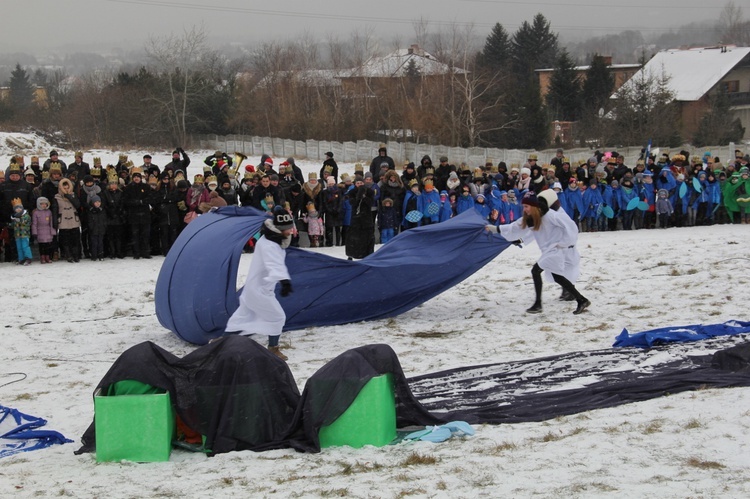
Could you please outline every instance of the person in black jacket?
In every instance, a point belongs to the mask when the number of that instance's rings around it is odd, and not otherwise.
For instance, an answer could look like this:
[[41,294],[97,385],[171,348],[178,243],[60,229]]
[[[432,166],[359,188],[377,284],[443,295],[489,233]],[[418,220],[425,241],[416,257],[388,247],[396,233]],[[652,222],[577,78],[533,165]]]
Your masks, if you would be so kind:
[[168,163],[164,166],[164,171],[172,171],[172,176],[176,170],[181,170],[185,174],[187,174],[187,169],[190,163],[190,159],[186,152],[180,147],[177,147],[172,153],[172,161]]
[[115,175],[109,179],[107,188],[101,194],[102,205],[107,217],[106,245],[109,258],[112,259],[116,258],[120,259],[124,258],[124,247],[123,243],[124,237],[123,233],[124,229],[125,209],[123,201],[123,193],[119,186],[118,177]]
[[134,259],[144,258],[149,259],[151,258],[149,246],[151,219],[151,212],[150,203],[152,199],[152,194],[151,189],[147,184],[142,181],[142,169],[135,167],[130,171],[131,181],[125,188],[123,194],[124,204],[127,210],[127,218],[130,225],[130,229],[131,241],[133,245],[133,255]]
[[170,182],[168,178],[162,178],[154,194],[152,202],[155,211],[157,215],[156,219],[159,227],[159,244],[162,256],[166,256],[169,250],[176,239],[180,228],[180,211],[178,206],[179,202],[185,198],[185,194],[181,194],[179,190]]
[[391,170],[395,169],[395,164],[392,158],[387,155],[387,148],[383,144],[378,150],[378,154],[371,162],[369,169],[370,173],[373,175],[373,179],[375,182],[379,181],[380,174],[381,168],[382,170],[381,164],[384,162],[388,163],[390,171]]
[[321,180],[326,181],[326,177],[325,173],[327,173],[334,178],[335,183],[338,183],[338,167],[336,162],[333,158],[334,154],[330,151],[325,153],[326,158],[320,170],[319,177]]

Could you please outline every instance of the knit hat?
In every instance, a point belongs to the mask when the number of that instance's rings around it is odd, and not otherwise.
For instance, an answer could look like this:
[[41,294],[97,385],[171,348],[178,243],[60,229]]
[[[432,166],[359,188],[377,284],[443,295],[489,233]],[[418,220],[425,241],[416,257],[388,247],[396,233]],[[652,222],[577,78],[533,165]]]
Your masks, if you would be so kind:
[[89,204],[93,206],[94,203],[98,201],[99,202],[101,202],[101,198],[97,195],[93,195],[90,200],[89,203]]
[[273,223],[275,227],[281,231],[292,229],[294,226],[294,221],[292,216],[281,206],[275,206],[273,210]]
[[531,174],[531,170],[529,168],[523,167],[525,168],[521,168],[520,172],[523,176],[523,174],[529,175]]
[[523,204],[536,207],[539,207],[539,202],[536,195],[531,191],[529,191],[523,196],[522,203]]
[[335,157],[334,156],[333,152],[328,151],[328,152],[325,153],[325,156],[327,156],[331,158]]
[[50,206],[50,202],[49,202],[48,198],[44,197],[45,196],[41,196],[37,199],[36,203],[37,209],[42,209],[41,206],[41,204],[46,203],[48,207]]

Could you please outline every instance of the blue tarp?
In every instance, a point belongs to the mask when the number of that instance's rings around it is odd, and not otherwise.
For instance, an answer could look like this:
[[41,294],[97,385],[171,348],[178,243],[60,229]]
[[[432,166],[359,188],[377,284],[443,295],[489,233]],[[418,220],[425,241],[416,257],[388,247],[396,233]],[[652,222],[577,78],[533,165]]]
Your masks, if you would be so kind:
[[[502,236],[484,231],[485,221],[472,209],[461,215],[442,223],[411,229],[402,233],[361,261],[350,261],[296,248],[289,248],[286,259],[294,289],[290,296],[280,300],[287,317],[285,330],[295,330],[313,326],[333,325],[392,317],[416,307],[460,282],[480,269],[510,245]],[[189,224],[178,238],[164,261],[156,284],[155,295],[156,312],[160,323],[186,341],[202,345],[221,335],[229,318],[239,305],[239,292],[236,288],[238,267],[243,247],[248,239],[259,230],[267,215],[252,208],[225,207],[200,216]]]
[[48,422],[41,418],[24,414],[17,410],[0,405],[0,458],[10,456],[22,452],[44,448],[56,444],[70,443],[72,440],[67,439],[60,433],[50,430],[38,430]]
[[615,347],[634,347],[649,348],[656,345],[675,342],[685,342],[701,340],[718,336],[732,335],[746,333],[750,333],[750,322],[732,320],[721,324],[677,326],[658,328],[630,335],[627,329],[623,329],[613,345]]

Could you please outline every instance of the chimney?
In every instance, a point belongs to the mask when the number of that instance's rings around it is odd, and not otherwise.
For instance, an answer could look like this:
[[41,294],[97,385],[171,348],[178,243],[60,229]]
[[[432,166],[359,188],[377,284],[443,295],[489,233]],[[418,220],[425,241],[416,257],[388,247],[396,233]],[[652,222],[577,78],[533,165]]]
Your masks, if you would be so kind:
[[409,47],[408,51],[408,54],[414,54],[421,55],[421,51],[419,45],[417,44],[413,44]]

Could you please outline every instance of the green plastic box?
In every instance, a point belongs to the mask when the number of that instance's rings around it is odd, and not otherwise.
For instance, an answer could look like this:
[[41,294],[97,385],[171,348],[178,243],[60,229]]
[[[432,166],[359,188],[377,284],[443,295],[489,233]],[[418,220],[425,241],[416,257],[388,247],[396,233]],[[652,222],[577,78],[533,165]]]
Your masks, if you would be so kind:
[[356,448],[360,448],[366,445],[381,447],[387,445],[396,438],[396,410],[393,378],[392,374],[386,374],[371,379],[361,390],[349,407],[338,419],[328,426],[320,427],[319,436],[321,448],[346,445]]
[[160,462],[169,460],[172,447],[172,440],[175,433],[175,415],[168,392],[145,394],[105,395],[98,389],[94,396],[96,443],[96,462],[108,462],[125,460],[136,462]]

